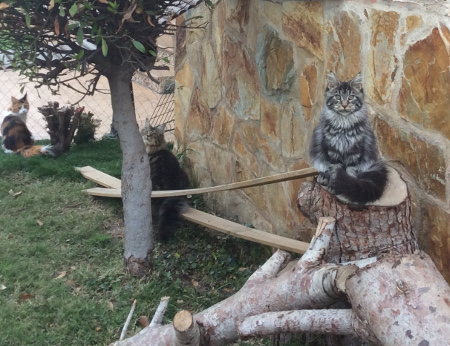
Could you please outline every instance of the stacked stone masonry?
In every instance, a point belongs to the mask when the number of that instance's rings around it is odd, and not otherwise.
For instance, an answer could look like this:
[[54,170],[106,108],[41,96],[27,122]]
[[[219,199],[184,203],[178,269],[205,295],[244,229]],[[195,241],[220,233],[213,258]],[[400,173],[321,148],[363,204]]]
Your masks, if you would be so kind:
[[[430,254],[443,275],[450,281],[450,188],[449,183],[450,147],[450,5],[447,1],[368,0],[350,1],[297,1],[221,0],[212,9],[203,4],[177,20],[179,25],[187,18],[191,28],[177,30],[175,109],[176,119],[176,135],[185,148],[193,174],[200,186],[209,186],[239,181],[309,167],[308,146],[312,131],[318,121],[323,103],[325,74],[331,69],[342,79],[350,79],[362,70],[367,102],[382,156],[400,171],[408,183],[413,203],[413,225],[421,247]],[[297,209],[296,199],[301,180],[205,196],[208,205],[219,214],[266,231],[306,241],[310,240],[313,228]],[[204,23],[208,23],[204,28],[194,29]]]

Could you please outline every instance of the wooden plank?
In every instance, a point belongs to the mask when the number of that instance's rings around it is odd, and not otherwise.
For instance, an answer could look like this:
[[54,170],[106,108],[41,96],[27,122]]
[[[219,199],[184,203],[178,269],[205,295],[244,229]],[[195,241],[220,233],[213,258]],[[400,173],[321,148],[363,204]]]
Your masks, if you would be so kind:
[[188,210],[182,216],[187,220],[214,230],[230,235],[262,244],[272,246],[276,248],[301,254],[305,253],[309,246],[309,244],[304,242],[280,236],[266,232],[250,228],[233,222],[189,207]]
[[97,187],[95,188],[91,188],[83,190],[89,194],[89,195],[94,196],[102,197],[115,198],[121,198],[121,190],[119,189]]
[[[156,198],[191,195],[222,191],[239,189],[275,183],[309,177],[317,175],[317,170],[313,168],[309,168],[305,169],[299,170],[274,175],[266,177],[253,179],[240,182],[233,183],[203,188],[181,190],[161,191],[152,191],[152,198]],[[94,196],[98,196],[116,198],[120,198],[121,196],[120,186],[119,189],[114,188],[112,189],[105,189],[97,188],[87,189],[86,192]],[[99,178],[100,174],[95,174],[94,177]],[[99,183],[104,186],[107,186],[105,184]],[[88,171],[92,174],[91,170]],[[101,172],[103,175],[107,175]]]
[[[182,216],[187,220],[217,231],[237,237],[262,244],[297,253],[302,254],[308,249],[309,244],[307,243],[250,228],[192,208],[189,208]],[[266,183],[273,183],[288,180],[314,175],[318,173],[313,169],[305,169],[276,175],[264,178],[260,178],[232,184],[217,186],[218,190],[210,190],[214,188],[194,189],[175,191],[155,191],[152,193],[159,197],[176,196],[199,193],[204,193],[204,190],[208,189],[208,192],[227,190],[230,185],[235,189],[246,187],[262,185],[262,180]],[[95,188],[85,190],[90,194],[98,196],[120,198],[120,180],[88,166],[80,168],[76,169],[83,174],[84,177],[108,188]],[[238,183],[241,187],[236,187]],[[182,191],[182,195],[177,193]]]
[[80,167],[74,168],[78,171],[87,179],[95,182],[98,184],[108,188],[117,189],[121,190],[121,180],[111,176],[96,169],[90,166],[86,166],[84,167]]

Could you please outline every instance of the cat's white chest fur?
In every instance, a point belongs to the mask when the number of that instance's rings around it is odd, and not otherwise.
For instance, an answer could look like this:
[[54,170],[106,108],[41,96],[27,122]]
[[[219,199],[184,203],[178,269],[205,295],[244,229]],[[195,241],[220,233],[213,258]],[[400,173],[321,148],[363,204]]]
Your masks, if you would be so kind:
[[15,113],[10,110],[4,111],[1,118],[1,120],[2,122],[4,118],[9,115],[18,116],[25,124],[27,121],[28,110],[26,107],[22,106],[18,113]]

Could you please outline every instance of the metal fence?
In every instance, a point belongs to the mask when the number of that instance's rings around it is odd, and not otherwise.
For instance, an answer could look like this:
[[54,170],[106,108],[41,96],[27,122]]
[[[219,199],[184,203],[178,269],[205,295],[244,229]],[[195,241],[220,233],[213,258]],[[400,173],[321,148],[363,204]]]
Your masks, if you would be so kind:
[[[81,95],[73,90],[66,88],[61,88],[59,95],[53,95],[51,91],[43,87],[36,89],[34,83],[27,82],[18,73],[11,70],[0,70],[0,100],[1,114],[3,114],[11,104],[11,95],[19,99],[26,92],[30,105],[30,109],[28,114],[27,125],[36,139],[48,139],[49,136],[46,131],[46,123],[42,114],[38,112],[38,108],[51,102],[58,102],[61,106],[68,105],[72,105],[81,99]],[[166,129],[173,129],[174,114],[173,113],[173,94],[160,94],[150,89],[146,83],[142,83],[142,78],[136,78],[137,82],[133,82],[133,92],[136,116],[139,126],[143,125],[146,118],[150,119],[153,126],[158,125],[164,122],[170,124]],[[111,102],[108,84],[106,78],[102,77],[97,86],[97,90],[93,96],[86,97],[77,104],[77,106],[84,106],[86,112],[93,112],[94,118],[101,121],[95,137],[100,138],[110,133],[112,118],[112,113]],[[4,117],[0,115],[0,123]],[[24,86],[23,92],[20,90]]]

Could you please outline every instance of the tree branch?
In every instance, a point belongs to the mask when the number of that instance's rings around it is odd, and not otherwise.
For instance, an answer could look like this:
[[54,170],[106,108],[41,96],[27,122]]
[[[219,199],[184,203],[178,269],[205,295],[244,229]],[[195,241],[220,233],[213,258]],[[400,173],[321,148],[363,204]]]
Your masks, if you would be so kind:
[[270,312],[249,317],[245,319],[239,328],[239,334],[242,339],[248,339],[254,337],[262,338],[263,337],[283,333],[302,333],[306,332],[313,333],[357,336],[353,326],[353,322],[355,315],[351,309],[343,309],[341,310],[332,309],[328,310],[312,310],[290,311]]

